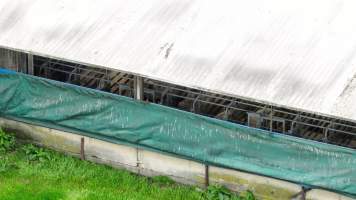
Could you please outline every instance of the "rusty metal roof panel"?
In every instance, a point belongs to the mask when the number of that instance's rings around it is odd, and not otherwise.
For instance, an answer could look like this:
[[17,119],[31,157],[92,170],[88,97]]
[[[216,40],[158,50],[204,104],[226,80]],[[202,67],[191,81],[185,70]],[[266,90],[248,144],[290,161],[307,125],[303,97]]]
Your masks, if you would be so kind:
[[356,120],[355,104],[356,100],[355,82],[354,78],[356,71],[356,0],[273,0],[269,1],[259,0],[144,0],[4,0],[0,0],[0,46],[52,57],[124,71],[172,83],[230,95],[321,114]]

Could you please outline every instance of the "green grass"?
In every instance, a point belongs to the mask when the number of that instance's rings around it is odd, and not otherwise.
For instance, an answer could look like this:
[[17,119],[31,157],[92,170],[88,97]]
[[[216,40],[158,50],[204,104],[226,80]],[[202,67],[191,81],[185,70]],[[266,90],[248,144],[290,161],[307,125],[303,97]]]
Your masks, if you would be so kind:
[[201,193],[194,188],[177,184],[160,177],[151,179],[144,177],[138,176],[123,170],[114,169],[110,167],[96,164],[74,158],[50,151],[50,159],[43,161],[29,161],[25,151],[17,149],[13,152],[0,154],[0,185],[0,200],[57,200],[61,199],[66,200],[96,200],[101,199],[105,200],[136,199],[150,199],[154,200],[161,199],[201,199]]
[[206,191],[192,187],[181,185],[164,176],[159,176],[151,178],[136,175],[124,170],[115,169],[108,166],[96,164],[52,151],[37,147],[31,144],[19,146],[15,146],[15,138],[0,129],[0,200],[132,200],[158,200],[163,199],[176,200],[188,200],[192,199],[213,200],[255,200],[253,194],[247,191],[240,194],[240,197],[221,186],[209,186]]

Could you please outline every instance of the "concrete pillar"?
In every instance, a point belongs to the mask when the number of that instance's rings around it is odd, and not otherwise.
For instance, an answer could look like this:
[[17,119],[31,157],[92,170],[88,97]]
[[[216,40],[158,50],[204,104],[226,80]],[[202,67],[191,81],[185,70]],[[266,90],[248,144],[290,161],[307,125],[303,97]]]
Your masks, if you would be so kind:
[[31,75],[34,75],[34,64],[33,55],[30,53],[28,53],[27,56],[27,73]]
[[138,76],[135,76],[134,78],[134,82],[135,96],[134,94],[135,99],[139,100],[143,100],[143,78]]

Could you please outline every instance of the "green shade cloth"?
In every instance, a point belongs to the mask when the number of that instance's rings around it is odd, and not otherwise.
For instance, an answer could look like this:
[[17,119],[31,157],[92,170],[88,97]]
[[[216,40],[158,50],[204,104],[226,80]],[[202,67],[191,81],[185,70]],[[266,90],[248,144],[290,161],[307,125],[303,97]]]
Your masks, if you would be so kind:
[[0,112],[1,116],[44,126],[73,132],[116,143],[132,145],[148,149],[171,154],[205,163],[254,173],[285,180],[317,188],[323,188],[351,195],[356,195],[356,150],[307,140],[251,128],[194,114],[154,104],[140,102],[129,98],[63,83],[22,74],[0,73]]

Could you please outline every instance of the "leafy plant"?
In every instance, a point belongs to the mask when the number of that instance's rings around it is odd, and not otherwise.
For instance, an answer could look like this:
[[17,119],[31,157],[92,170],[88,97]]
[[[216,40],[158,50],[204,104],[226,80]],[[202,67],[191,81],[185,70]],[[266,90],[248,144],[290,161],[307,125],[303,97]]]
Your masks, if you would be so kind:
[[23,147],[23,149],[25,152],[28,161],[38,161],[42,162],[45,161],[50,160],[51,157],[49,152],[48,152],[42,148],[37,147],[32,144],[28,144]]
[[0,173],[5,172],[11,169],[15,169],[18,168],[15,164],[11,163],[8,157],[6,156],[0,156]]
[[202,195],[203,199],[206,200],[256,200],[252,192],[248,191],[246,191],[243,195],[239,195],[232,192],[225,187],[220,185],[212,185],[207,188],[207,189]]
[[6,171],[7,170],[9,166],[8,159],[7,157],[1,157],[0,155],[0,173]]
[[15,145],[15,137],[13,135],[5,133],[5,131],[3,131],[0,127],[0,153],[3,153],[13,149]]
[[244,194],[241,194],[242,199],[245,200],[256,200],[256,199],[254,195],[251,191],[245,191]]

